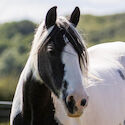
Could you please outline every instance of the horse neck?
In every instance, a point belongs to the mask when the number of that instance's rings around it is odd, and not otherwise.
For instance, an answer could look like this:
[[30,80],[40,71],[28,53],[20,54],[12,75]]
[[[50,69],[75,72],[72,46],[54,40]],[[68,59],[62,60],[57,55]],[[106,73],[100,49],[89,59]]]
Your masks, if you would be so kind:
[[[41,122],[44,125],[44,124],[46,125],[53,124],[54,120],[54,108],[53,101],[51,97],[51,93],[49,89],[43,84],[41,85],[40,83],[36,82],[34,82],[34,84],[31,89],[32,93],[31,97],[31,101],[33,105],[32,110],[36,110],[33,112],[37,112],[33,115],[35,115],[38,113],[39,115],[37,119],[37,121],[39,117]],[[36,116],[32,116],[34,117]]]
[[51,92],[45,85],[45,84],[38,81],[31,77],[33,77],[32,74],[33,76],[32,72],[27,78],[26,82],[24,83],[23,90],[23,112],[24,122],[27,123],[34,122],[31,124],[35,125],[34,124],[40,125],[38,124],[49,125],[59,125],[55,119],[54,114],[55,116],[55,110],[52,98],[51,97]]
[[[38,72],[35,67],[36,67],[33,59],[33,56],[30,55],[30,56],[25,67],[24,71],[22,76],[25,76],[26,82],[24,83],[23,90],[24,101],[23,108],[24,122],[28,117],[28,124],[31,119],[35,119],[36,117],[38,123],[33,123],[39,125],[39,123],[43,125],[61,125],[58,120],[58,124],[57,121],[54,116],[55,114],[55,109],[52,97],[51,96],[51,91],[46,86],[46,82],[45,84],[42,80],[38,80],[40,79]],[[34,59],[36,59],[36,55],[35,57]],[[33,113],[34,111],[34,115]],[[26,121],[27,123],[27,120]]]

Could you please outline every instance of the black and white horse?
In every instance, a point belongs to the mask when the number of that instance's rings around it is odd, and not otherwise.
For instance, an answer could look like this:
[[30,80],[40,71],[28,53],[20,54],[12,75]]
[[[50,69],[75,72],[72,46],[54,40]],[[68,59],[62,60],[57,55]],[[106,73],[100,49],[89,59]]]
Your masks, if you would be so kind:
[[65,110],[67,115],[71,117],[76,117],[81,116],[84,110],[88,103],[88,96],[85,90],[83,82],[85,84],[87,77],[87,55],[86,48],[82,39],[75,27],[76,27],[79,21],[80,13],[79,9],[77,6],[71,15],[70,19],[68,20],[63,17],[57,18],[56,7],[52,7],[48,12],[46,16],[45,22],[44,22],[39,26],[34,38],[31,51],[28,60],[22,73],[19,80],[15,94],[12,107],[10,121],[10,125],[56,125],[61,124],[55,115],[56,107],[54,107],[53,100],[51,96],[53,92],[54,96],[60,101]]
[[[62,17],[56,19],[56,7],[52,7],[48,12],[46,16],[46,20],[39,26],[35,36],[29,58],[25,67],[22,73],[18,84],[13,102],[10,121],[12,125],[60,125],[58,124],[67,125],[125,125],[125,42],[120,42],[106,43],[98,45],[92,47],[87,50],[82,39],[79,34],[75,28],[79,22],[80,12],[77,6],[71,15],[69,20]],[[86,90],[89,95],[89,103],[88,100],[88,95],[86,94]],[[89,59],[89,65],[87,64]]]

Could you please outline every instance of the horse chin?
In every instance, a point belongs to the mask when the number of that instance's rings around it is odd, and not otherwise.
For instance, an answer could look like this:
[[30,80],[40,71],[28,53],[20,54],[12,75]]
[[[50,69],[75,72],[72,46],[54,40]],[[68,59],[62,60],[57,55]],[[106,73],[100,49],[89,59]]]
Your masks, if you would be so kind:
[[70,117],[75,118],[79,117],[84,113],[80,112],[82,113],[73,113],[75,114],[68,113],[67,115]]
[[64,105],[65,109],[64,107],[65,111],[65,113],[66,113],[68,117],[77,118],[81,116],[82,116],[84,110],[82,109],[80,109],[72,113],[70,111],[66,105]]
[[82,116],[83,112],[84,111],[80,110],[74,113],[70,113],[67,109],[66,112],[68,117],[77,118],[81,116]]

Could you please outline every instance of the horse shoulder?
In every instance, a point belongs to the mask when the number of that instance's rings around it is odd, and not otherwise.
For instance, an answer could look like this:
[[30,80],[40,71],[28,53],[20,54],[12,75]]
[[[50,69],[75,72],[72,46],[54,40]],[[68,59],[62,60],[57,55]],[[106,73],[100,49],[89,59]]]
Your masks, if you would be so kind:
[[[23,91],[24,85],[28,82],[26,81],[30,78],[31,74],[31,70],[28,66],[27,68],[27,63],[26,65],[22,72],[20,76],[19,81],[17,85],[14,97],[11,111],[10,120],[10,124],[13,125],[14,123],[15,118],[17,121],[21,121],[22,120],[21,116],[22,118],[21,112],[22,114],[23,102]],[[21,125],[21,122],[20,123]]]

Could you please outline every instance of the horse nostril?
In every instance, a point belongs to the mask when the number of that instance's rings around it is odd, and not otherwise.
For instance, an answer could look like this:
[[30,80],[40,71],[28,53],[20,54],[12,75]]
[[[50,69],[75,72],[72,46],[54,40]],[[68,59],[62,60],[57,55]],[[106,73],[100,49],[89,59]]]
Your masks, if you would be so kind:
[[75,105],[75,101],[73,97],[74,96],[69,96],[68,100],[68,104],[72,107]]
[[87,101],[85,100],[87,99],[82,99],[81,104],[81,106],[85,106]]
[[75,101],[73,97],[74,96],[69,96],[67,99],[67,105],[69,112],[73,114],[77,109],[75,105]]

